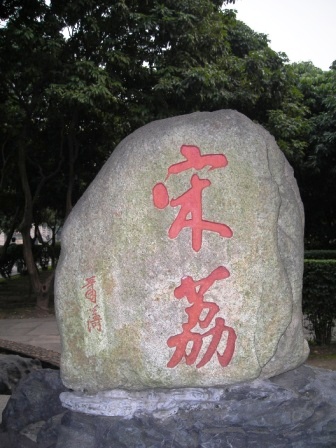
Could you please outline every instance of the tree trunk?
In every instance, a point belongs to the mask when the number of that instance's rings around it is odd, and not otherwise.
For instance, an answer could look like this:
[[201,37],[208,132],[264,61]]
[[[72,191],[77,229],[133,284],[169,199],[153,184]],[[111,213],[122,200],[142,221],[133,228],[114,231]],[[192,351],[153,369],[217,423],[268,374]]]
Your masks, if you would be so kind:
[[16,210],[11,226],[8,233],[6,237],[6,240],[4,244],[3,251],[0,257],[0,262],[2,262],[4,261],[6,257],[6,253],[11,241],[12,237],[13,234],[18,223],[17,222],[18,217],[19,213],[19,207],[17,207]]
[[313,326],[315,333],[316,344],[319,345],[329,345],[331,344],[332,332],[332,324],[333,324],[332,320],[329,321],[315,322],[315,326]]
[[40,276],[34,260],[31,241],[30,233],[33,217],[33,203],[30,186],[28,180],[24,145],[21,143],[19,150],[18,164],[25,201],[23,216],[19,227],[23,240],[23,252],[31,284],[33,291],[36,296],[36,308],[41,311],[48,311],[50,291],[50,287],[53,279],[53,272],[51,275],[45,282],[41,282]]
[[68,182],[66,196],[66,209],[65,218],[67,218],[71,211],[73,206],[72,205],[72,197],[74,182],[74,164],[73,159],[69,153],[69,163],[68,178]]
[[65,218],[67,218],[71,211],[73,207],[72,200],[73,192],[75,177],[75,163],[78,157],[79,151],[79,143],[76,134],[76,130],[78,122],[78,111],[75,109],[72,119],[68,136],[68,182],[66,196],[66,209]]
[[51,287],[54,275],[52,271],[44,282],[41,281],[40,275],[37,268],[34,260],[31,242],[30,233],[30,228],[24,228],[20,227],[22,235],[23,241],[23,251],[28,273],[33,291],[36,297],[36,307],[39,311],[48,312],[49,307],[50,293],[50,287]]
[[40,290],[39,290],[38,294],[36,294],[37,299],[36,302],[36,306],[37,310],[44,312],[49,312],[50,292],[52,288],[54,277],[54,272],[56,271],[52,271],[47,278],[45,282],[40,282],[41,286]]

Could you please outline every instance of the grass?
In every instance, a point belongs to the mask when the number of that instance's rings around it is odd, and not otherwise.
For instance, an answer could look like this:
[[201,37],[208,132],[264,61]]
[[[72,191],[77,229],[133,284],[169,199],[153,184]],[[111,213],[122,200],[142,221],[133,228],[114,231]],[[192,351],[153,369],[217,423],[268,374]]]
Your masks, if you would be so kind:
[[[34,317],[35,311],[36,298],[31,287],[28,275],[16,275],[11,277],[9,280],[0,278],[0,319],[9,318],[17,318]],[[43,281],[47,276],[50,275],[50,271],[41,271],[40,274]],[[53,289],[50,298],[50,312],[53,313]]]

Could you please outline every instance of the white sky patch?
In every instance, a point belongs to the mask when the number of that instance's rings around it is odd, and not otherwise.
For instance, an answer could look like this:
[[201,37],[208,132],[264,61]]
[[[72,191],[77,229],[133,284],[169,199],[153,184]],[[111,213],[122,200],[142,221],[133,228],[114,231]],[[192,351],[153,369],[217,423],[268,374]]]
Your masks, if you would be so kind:
[[256,32],[268,35],[270,46],[274,51],[286,53],[291,62],[310,61],[316,66],[327,71],[336,57],[336,28],[335,24],[336,12],[336,0],[236,0],[235,6],[230,4],[229,8],[237,10],[237,19],[242,21]]

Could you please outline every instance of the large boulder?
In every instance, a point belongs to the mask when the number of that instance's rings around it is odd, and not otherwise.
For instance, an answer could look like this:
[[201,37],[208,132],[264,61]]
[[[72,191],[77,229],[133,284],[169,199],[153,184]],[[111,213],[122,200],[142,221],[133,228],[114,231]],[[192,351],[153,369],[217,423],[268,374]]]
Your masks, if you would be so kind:
[[224,110],[211,113],[197,113],[154,122],[142,127],[121,142],[71,213],[62,232],[62,250],[56,274],[56,308],[62,343],[61,373],[64,384],[73,390],[93,392],[118,388],[132,390],[155,388],[210,387],[269,377],[292,369],[303,363],[308,354],[308,346],[303,336],[301,302],[304,213],[293,171],[271,135],[260,126],[235,111]]

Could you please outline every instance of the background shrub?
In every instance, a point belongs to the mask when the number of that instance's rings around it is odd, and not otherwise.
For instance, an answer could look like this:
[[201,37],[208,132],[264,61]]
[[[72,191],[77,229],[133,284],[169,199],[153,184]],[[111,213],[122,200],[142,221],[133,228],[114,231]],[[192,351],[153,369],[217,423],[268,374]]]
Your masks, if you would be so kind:
[[303,286],[303,312],[311,322],[315,333],[316,343],[320,345],[325,344],[330,344],[331,340],[332,330],[336,316],[336,259],[306,259],[304,267]]
[[304,256],[305,260],[310,259],[318,260],[323,259],[325,260],[330,259],[336,260],[336,250],[306,250]]

